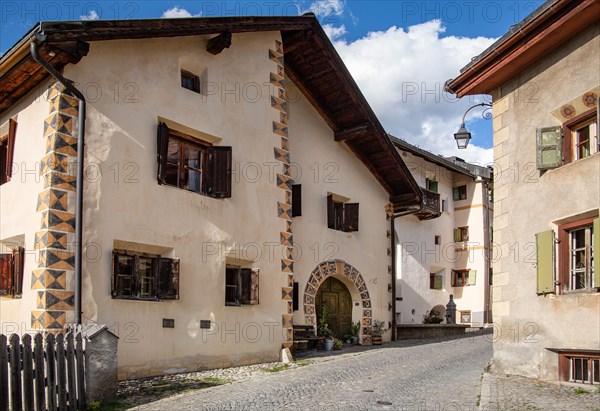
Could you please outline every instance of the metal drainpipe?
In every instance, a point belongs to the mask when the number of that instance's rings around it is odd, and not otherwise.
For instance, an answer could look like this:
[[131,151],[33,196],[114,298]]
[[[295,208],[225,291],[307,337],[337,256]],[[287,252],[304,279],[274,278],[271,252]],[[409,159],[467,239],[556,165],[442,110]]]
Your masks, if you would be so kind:
[[392,252],[391,250],[392,264],[392,313],[393,316],[392,321],[392,333],[391,337],[392,341],[396,341],[397,333],[396,306],[396,247],[395,224],[395,220],[397,217],[401,217],[421,211],[423,208],[423,203],[422,200],[418,209],[404,212],[402,213],[393,214],[391,218],[391,237],[392,241],[391,244]]
[[78,125],[77,164],[76,196],[75,241],[75,302],[76,322],[77,326],[82,324],[82,239],[83,195],[84,158],[85,136],[86,102],[83,94],[74,86],[72,81],[66,78],[40,56],[37,42],[43,43],[46,39],[46,36],[42,34],[36,34],[36,41],[31,42],[30,47],[30,52],[35,61],[39,63],[44,69],[65,87],[67,92],[79,100]]

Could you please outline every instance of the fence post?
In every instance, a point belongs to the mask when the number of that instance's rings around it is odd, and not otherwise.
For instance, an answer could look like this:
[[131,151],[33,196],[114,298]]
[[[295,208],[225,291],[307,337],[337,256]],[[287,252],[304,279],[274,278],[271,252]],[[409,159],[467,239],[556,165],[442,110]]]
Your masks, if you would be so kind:
[[10,345],[10,353],[9,360],[10,364],[11,400],[12,410],[22,410],[22,389],[21,366],[21,356],[20,337],[16,334],[12,334],[9,339]]
[[88,402],[95,401],[101,402],[114,399],[117,395],[118,387],[117,361],[118,339],[116,335],[109,331],[107,325],[93,325],[95,326],[85,328],[82,333],[85,339],[85,369],[86,397]]
[[4,334],[0,334],[0,410],[8,410],[9,406],[9,386],[8,363],[8,349],[7,338]]

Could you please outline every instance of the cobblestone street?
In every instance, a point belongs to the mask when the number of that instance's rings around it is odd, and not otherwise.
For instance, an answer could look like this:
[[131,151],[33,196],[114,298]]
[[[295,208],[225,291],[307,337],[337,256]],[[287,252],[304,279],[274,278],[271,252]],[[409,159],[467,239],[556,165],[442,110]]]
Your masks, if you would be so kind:
[[310,365],[272,373],[260,373],[247,380],[191,392],[143,405],[136,409],[147,410],[276,410],[285,409],[308,410],[369,410],[378,409],[411,410],[476,410],[478,406],[482,375],[492,355],[491,335],[418,344],[404,341],[386,344],[382,348],[336,356],[313,359]]

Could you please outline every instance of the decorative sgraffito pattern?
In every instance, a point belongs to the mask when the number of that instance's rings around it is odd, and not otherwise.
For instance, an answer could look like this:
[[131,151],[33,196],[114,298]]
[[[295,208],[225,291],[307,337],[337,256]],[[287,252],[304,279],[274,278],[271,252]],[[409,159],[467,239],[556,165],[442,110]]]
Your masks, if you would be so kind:
[[305,320],[306,324],[316,326],[317,324],[315,303],[317,291],[322,283],[331,276],[344,277],[350,280],[355,286],[360,295],[362,306],[361,330],[362,334],[360,342],[364,345],[371,345],[371,328],[372,316],[370,295],[365,282],[360,272],[349,264],[342,260],[333,260],[320,263],[312,272],[307,283],[304,293],[304,306]]
[[38,251],[38,269],[32,271],[31,287],[36,293],[36,308],[31,313],[32,327],[52,332],[60,331],[68,321],[72,321],[74,313],[74,293],[69,287],[74,274],[74,254],[70,245],[74,244],[75,214],[74,192],[76,184],[75,171],[77,148],[77,132],[78,100],[64,93],[64,87],[57,83],[48,90],[48,100],[50,104],[49,115],[44,122],[43,138],[45,139],[46,154],[41,160],[40,172],[44,182],[44,189],[38,196],[37,210],[40,214],[40,231],[36,232],[34,248]]
[[598,103],[598,96],[600,93],[600,86],[596,86],[581,95],[562,105],[551,113],[559,122],[563,123],[589,110],[597,107]]
[[282,298],[286,303],[286,310],[282,315],[282,325],[284,336],[283,348],[290,348],[293,344],[293,285],[294,281],[293,272],[293,235],[292,231],[291,196],[290,157],[288,139],[288,120],[286,96],[284,80],[284,55],[281,41],[275,41],[275,50],[269,50],[269,59],[276,64],[276,72],[271,72],[269,77],[272,93],[270,100],[271,107],[276,110],[280,121],[273,121],[272,126],[273,135],[277,137],[278,144],[274,146],[274,157],[282,166],[282,172],[277,174],[276,183],[277,187],[284,191],[284,202],[277,202],[277,216],[285,221],[285,231],[280,231],[280,243],[284,248],[284,254],[286,258],[281,258],[281,272],[287,276],[287,286],[282,288]]
[[[389,281],[388,284],[388,291],[390,295],[388,305],[388,309],[390,316],[394,315],[392,310],[395,303],[393,300],[392,289],[392,282],[396,280],[393,278],[392,265],[394,262],[392,258],[392,245],[393,247],[392,239],[392,235],[394,235],[390,230],[386,230],[386,236],[388,240],[389,244],[389,248],[387,248],[387,253],[388,257],[390,257],[388,266],[387,268]],[[393,205],[389,203],[385,205],[386,219],[390,224],[393,214]]]

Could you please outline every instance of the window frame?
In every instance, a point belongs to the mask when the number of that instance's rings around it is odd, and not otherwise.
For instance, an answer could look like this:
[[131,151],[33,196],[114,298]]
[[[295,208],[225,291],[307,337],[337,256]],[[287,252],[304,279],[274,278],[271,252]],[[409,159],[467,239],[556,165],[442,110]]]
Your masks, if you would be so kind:
[[[600,385],[600,353],[581,352],[568,350],[564,350],[568,352],[559,353],[559,364],[558,368],[560,381],[591,385]],[[583,361],[587,361],[587,381],[583,379],[583,369],[582,371],[582,379],[576,379],[575,364],[577,360],[582,361],[582,369],[583,367]],[[594,366],[598,371],[597,381],[594,377]]]
[[[559,250],[558,255],[559,262],[558,263],[559,271],[558,275],[559,289],[561,294],[573,292],[593,292],[599,289],[594,287],[593,280],[594,272],[591,260],[597,256],[592,256],[593,252],[593,237],[599,233],[593,233],[593,223],[597,216],[591,217],[564,224],[558,225],[558,246]],[[571,276],[572,272],[571,265],[572,260],[571,237],[571,232],[583,229],[589,230],[590,235],[586,235],[586,287],[577,289],[571,287]]]
[[[189,71],[181,69],[180,84],[182,88],[189,90],[196,93],[201,94],[200,77]],[[191,88],[184,84],[184,81],[191,81]]]
[[[122,300],[147,301],[179,300],[179,286],[180,272],[179,268],[180,260],[159,255],[122,249],[113,249],[112,258],[111,298]],[[132,259],[131,274],[131,286],[129,290],[130,294],[124,294],[124,289],[120,289],[119,284],[119,277],[126,276],[118,270],[117,259],[123,257]],[[141,281],[139,270],[140,270],[140,258],[150,260],[151,279],[151,296],[140,295]],[[171,271],[169,281],[175,282],[174,292],[168,293],[163,293],[161,286],[161,270],[163,262],[171,263]]]
[[11,181],[12,177],[14,154],[14,149],[16,137],[17,121],[11,118],[8,122],[8,132],[0,136],[0,186]]
[[468,242],[469,240],[469,226],[464,226],[462,227],[457,227],[454,231],[454,242]]
[[342,202],[333,199],[333,195],[329,194],[327,197],[327,222],[328,228],[338,231],[347,232],[355,232],[359,231],[359,203]]
[[[562,124],[562,130],[563,140],[562,149],[563,165],[577,161],[594,155],[600,152],[600,136],[598,136],[598,112],[597,108],[592,108],[569,120]],[[578,159],[577,146],[578,131],[585,127],[590,125],[595,122],[596,124],[596,142],[591,141],[592,137],[590,134],[590,153],[586,156]]]
[[[11,272],[6,273],[6,277],[7,286],[5,290],[4,287],[0,288],[0,297],[9,298],[22,298],[25,258],[25,248],[21,246],[13,248],[10,253],[4,253],[0,254],[0,271],[6,263],[6,270]],[[0,278],[0,286],[2,286],[2,281]]]
[[[472,314],[471,310],[461,310],[460,312],[459,310],[460,316],[461,324],[471,324],[472,322]],[[463,316],[468,316],[468,321],[465,321]]]
[[[452,277],[451,282],[452,287],[456,287],[475,286],[476,284],[476,278],[475,276],[475,280],[472,284],[470,278],[470,273],[473,272],[476,277],[476,271],[468,268],[466,269],[452,269],[451,272]],[[462,278],[462,283],[459,284],[458,277]]]
[[[225,306],[238,307],[245,305],[259,305],[259,269],[255,268],[244,267],[236,264],[226,264],[225,271],[225,292],[224,296],[225,300]],[[229,300],[227,289],[234,288],[235,299]],[[233,283],[229,282],[229,277],[230,272],[233,276]]]
[[[434,273],[430,273],[430,280],[429,289],[434,290],[443,290],[443,274],[439,272],[435,273],[434,271]],[[436,282],[440,283],[436,285]]]
[[467,185],[460,185],[462,186],[453,187],[453,200],[456,201],[463,201],[468,199],[467,189]]

